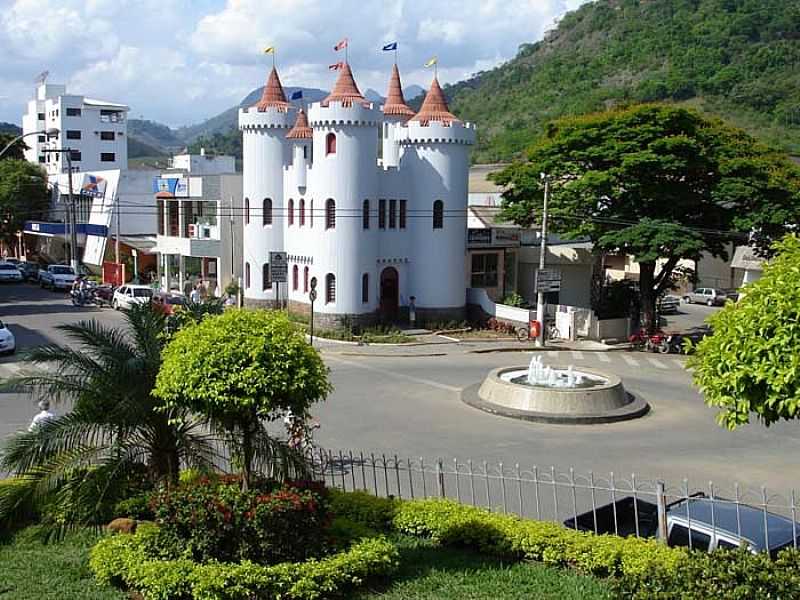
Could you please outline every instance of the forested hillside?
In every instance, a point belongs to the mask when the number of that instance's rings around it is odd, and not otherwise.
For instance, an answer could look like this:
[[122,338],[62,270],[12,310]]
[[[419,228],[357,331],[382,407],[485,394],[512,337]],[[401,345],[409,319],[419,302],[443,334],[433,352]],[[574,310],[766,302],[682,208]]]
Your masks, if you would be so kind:
[[454,112],[464,119],[478,123],[479,142],[472,158],[477,162],[504,161],[516,155],[540,132],[547,121],[560,115],[587,113],[618,104],[658,101],[680,102],[719,116],[764,140],[800,154],[800,0],[597,0],[567,15],[541,42],[523,45],[514,60],[445,89]]

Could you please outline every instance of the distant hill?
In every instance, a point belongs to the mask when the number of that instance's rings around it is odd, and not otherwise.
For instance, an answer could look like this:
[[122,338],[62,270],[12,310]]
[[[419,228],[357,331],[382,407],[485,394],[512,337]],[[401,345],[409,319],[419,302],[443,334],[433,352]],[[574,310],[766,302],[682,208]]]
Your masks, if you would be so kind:
[[6,122],[0,122],[0,133],[3,133],[15,135],[22,135],[22,128],[14,124]]
[[800,2],[785,0],[597,0],[565,15],[558,25],[539,42],[522,45],[516,57],[505,64],[445,89],[454,113],[478,125],[478,143],[472,158],[478,162],[505,161],[519,154],[543,129],[544,124],[555,117],[596,111],[619,104],[659,101],[680,103],[720,117],[762,139],[796,154],[800,149]]

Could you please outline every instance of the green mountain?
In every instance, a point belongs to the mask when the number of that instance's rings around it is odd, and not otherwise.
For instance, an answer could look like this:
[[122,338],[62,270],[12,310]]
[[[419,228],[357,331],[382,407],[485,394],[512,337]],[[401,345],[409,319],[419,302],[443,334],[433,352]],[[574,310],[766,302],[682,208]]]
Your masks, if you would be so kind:
[[14,124],[6,122],[0,122],[0,133],[4,133],[14,135],[22,135],[22,128]]
[[565,15],[558,25],[540,42],[522,45],[515,59],[445,89],[455,114],[478,125],[478,143],[472,158],[477,162],[505,161],[519,154],[543,129],[546,122],[556,117],[596,111],[619,104],[661,101],[681,103],[720,117],[762,139],[796,154],[800,153],[800,3],[796,0],[597,0]]

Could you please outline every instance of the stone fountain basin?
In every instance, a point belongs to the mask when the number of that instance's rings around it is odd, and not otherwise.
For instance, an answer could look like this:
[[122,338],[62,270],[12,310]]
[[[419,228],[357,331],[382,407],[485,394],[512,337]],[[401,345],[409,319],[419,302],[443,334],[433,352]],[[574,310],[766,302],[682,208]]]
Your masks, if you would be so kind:
[[[598,380],[593,387],[579,388],[558,388],[524,385],[509,381],[527,373],[527,366],[499,368],[491,371],[475,393],[465,392],[463,399],[466,403],[491,413],[534,421],[558,423],[586,424],[619,421],[638,417],[647,413],[649,406],[643,401],[626,392],[620,378],[615,375],[582,367],[574,371]],[[567,372],[565,367],[553,367],[557,370]]]

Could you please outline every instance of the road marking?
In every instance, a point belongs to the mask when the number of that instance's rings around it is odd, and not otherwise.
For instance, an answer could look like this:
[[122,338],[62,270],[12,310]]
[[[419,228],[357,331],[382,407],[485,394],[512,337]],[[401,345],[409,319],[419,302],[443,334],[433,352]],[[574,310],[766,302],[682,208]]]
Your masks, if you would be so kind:
[[574,359],[581,360],[585,357],[584,356],[582,352],[573,350],[571,354]]
[[462,388],[448,385],[429,379],[416,377],[364,364],[341,359],[341,358],[330,355],[325,355],[325,358],[336,362],[389,376],[391,377],[429,386],[455,393],[461,393]]
[[600,362],[608,363],[612,362],[609,356],[603,352],[597,352],[597,357]]
[[675,366],[681,369],[685,369],[685,363],[683,360],[676,358],[672,358],[671,361],[674,365]]
[[20,374],[21,368],[18,363],[0,363],[0,378],[9,378],[17,376]]
[[626,354],[621,354],[621,358],[630,366],[634,367],[638,367],[639,366],[639,362],[637,360],[630,356]]
[[647,359],[651,364],[660,369],[666,369],[668,368],[663,362],[656,358],[654,358],[648,357]]

